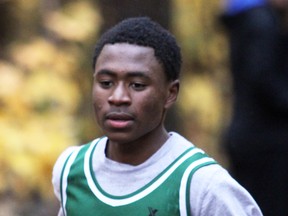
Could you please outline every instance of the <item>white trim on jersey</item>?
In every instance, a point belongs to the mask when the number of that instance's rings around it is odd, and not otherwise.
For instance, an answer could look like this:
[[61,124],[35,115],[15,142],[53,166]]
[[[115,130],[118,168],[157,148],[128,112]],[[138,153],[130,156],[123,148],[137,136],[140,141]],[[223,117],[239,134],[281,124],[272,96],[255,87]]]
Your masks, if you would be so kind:
[[63,173],[62,180],[61,185],[62,183],[62,192],[61,190],[62,196],[62,207],[64,215],[68,215],[66,213],[66,207],[67,196],[66,192],[68,181],[68,177],[70,170],[70,169],[78,154],[80,150],[83,146],[80,146],[82,147],[78,148],[74,151],[73,152],[68,160]]
[[[91,175],[90,162],[91,153],[94,147],[97,143],[98,142],[94,141],[93,142],[90,146],[85,155],[84,164],[84,171],[88,185],[96,197],[103,202],[113,207],[125,205],[132,203],[146,196],[153,191],[158,187],[188,158],[198,153],[205,153],[201,149],[195,148],[188,152],[184,155],[174,164],[159,178],[153,183],[151,185],[140,192],[134,195],[130,196],[126,198],[112,198],[105,195],[99,190],[94,181]],[[196,166],[199,165],[198,163]]]
[[187,193],[190,193],[190,188],[188,184],[189,183],[188,180],[189,177],[191,172],[198,166],[207,163],[216,161],[214,159],[206,157],[207,158],[202,158],[194,162],[188,166],[183,175],[181,181],[179,192],[179,202],[180,216],[187,216],[187,206],[190,204],[187,204]]

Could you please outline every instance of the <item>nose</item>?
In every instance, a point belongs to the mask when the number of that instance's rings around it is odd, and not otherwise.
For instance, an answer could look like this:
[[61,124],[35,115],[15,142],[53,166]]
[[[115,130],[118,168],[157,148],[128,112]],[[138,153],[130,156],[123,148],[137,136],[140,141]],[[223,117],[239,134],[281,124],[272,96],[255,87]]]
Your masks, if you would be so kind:
[[108,99],[108,101],[109,103],[117,106],[124,105],[129,105],[131,102],[131,98],[129,92],[129,91],[125,86],[124,84],[118,84],[113,90],[111,94]]

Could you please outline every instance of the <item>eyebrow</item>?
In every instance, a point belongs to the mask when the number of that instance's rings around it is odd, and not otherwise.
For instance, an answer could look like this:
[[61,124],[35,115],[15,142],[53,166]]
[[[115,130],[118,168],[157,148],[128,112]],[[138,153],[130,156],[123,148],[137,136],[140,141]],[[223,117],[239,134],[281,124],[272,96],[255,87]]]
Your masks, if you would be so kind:
[[[149,79],[149,77],[145,72],[139,71],[132,71],[130,72],[126,72],[128,73],[124,76],[131,77],[142,77],[148,79]],[[94,74],[97,75],[95,76],[102,75],[116,76],[116,73],[112,71],[105,69],[103,69]]]
[[115,72],[114,74],[112,71],[104,69],[103,69],[99,71],[97,71],[97,74],[95,71],[94,76],[103,75],[115,76]]

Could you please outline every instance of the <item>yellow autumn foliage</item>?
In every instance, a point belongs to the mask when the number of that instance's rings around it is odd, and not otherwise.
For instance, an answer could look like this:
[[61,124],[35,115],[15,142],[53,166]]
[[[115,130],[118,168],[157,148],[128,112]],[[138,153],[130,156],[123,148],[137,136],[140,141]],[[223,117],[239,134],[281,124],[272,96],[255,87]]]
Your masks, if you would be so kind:
[[[48,38],[39,35],[12,42],[7,47],[7,60],[0,60],[0,194],[11,193],[21,197],[29,196],[32,192],[37,192],[43,198],[48,198],[53,196],[51,181],[52,168],[57,158],[62,151],[69,146],[80,144],[79,136],[82,120],[78,121],[77,115],[81,101],[81,91],[77,73],[87,69],[82,69],[83,59],[83,51],[75,43],[80,42],[84,43],[97,33],[100,23],[100,19],[97,12],[88,1],[78,1],[68,4],[63,8],[46,14],[44,25],[61,40],[69,41],[69,43],[58,44]],[[18,7],[23,9],[23,14],[27,15],[39,6],[39,1],[17,1]],[[23,16],[22,23],[32,21]]]
[[16,93],[21,91],[21,87],[23,84],[23,75],[20,70],[16,67],[6,62],[2,61],[0,61],[0,78],[1,76],[0,83],[0,93],[1,103],[3,103],[11,98],[15,97],[16,95],[15,96]]
[[226,53],[218,55],[217,51],[225,51],[225,47],[220,47],[223,43],[223,37],[219,37],[216,31],[216,25],[218,17],[220,10],[220,4],[221,0],[212,0],[208,1],[194,0],[178,0],[174,2],[175,11],[175,15],[173,23],[175,33],[180,42],[185,59],[189,61],[195,61],[205,66],[216,65],[210,62],[212,60],[222,58]]
[[[52,168],[57,158],[62,151],[70,145],[77,145],[79,141],[77,136],[79,132],[77,121],[77,113],[80,102],[80,92],[78,80],[74,77],[80,68],[81,51],[72,45],[65,45],[61,47],[42,37],[37,36],[24,43],[16,41],[9,46],[9,51],[10,61],[0,61],[0,169],[0,193],[11,192],[20,196],[28,196],[31,192],[36,191],[44,197],[52,197],[51,176]],[[92,32],[85,32],[86,36]],[[76,17],[75,21],[79,22]],[[75,32],[82,32],[78,30]]]
[[[18,196],[28,196],[31,192],[36,191],[43,197],[52,197],[51,177],[52,167],[60,153],[69,145],[77,145],[79,141],[77,136],[79,132],[76,115],[80,101],[80,93],[78,81],[74,76],[80,67],[81,51],[71,44],[59,46],[44,37],[36,35],[25,42],[20,40],[9,44],[8,49],[8,60],[0,60],[0,193],[12,193]],[[46,17],[56,29],[52,29],[61,36],[61,32],[67,31],[67,35],[71,35],[70,40],[86,40],[90,34],[95,35],[97,31],[94,25],[98,15],[87,2],[70,4],[67,11],[71,10],[70,17],[65,17],[61,11],[54,12]],[[38,1],[19,1],[15,2],[25,15],[22,19],[21,14],[17,14],[23,24],[30,21],[27,15],[38,7]],[[70,18],[71,23],[67,23]]]
[[54,44],[48,41],[44,38],[36,37],[29,40],[31,41],[24,43],[13,43],[10,47],[10,54],[15,63],[25,70],[26,68],[30,72],[34,70],[40,69],[47,68],[48,72],[56,74],[61,74],[66,76],[70,76],[74,73],[78,66],[79,62],[79,50],[73,49],[73,47],[65,47],[64,49],[60,49]]
[[210,131],[217,129],[220,118],[221,120],[221,115],[219,111],[222,109],[222,104],[219,90],[217,88],[211,79],[207,76],[192,76],[186,75],[185,79],[182,82],[182,86],[179,101],[180,107],[184,115],[189,116],[193,120],[194,124],[198,125],[203,129]]
[[230,90],[228,75],[227,62],[228,47],[226,37],[219,29],[219,16],[221,12],[222,0],[203,1],[195,0],[176,0],[174,3],[174,14],[173,25],[174,31],[182,49],[183,57],[182,83],[178,102],[183,121],[183,129],[186,136],[214,157],[221,161],[225,161],[223,154],[219,152],[219,143],[221,139],[222,131],[229,118],[229,112],[227,105],[228,98],[224,95]]
[[0,100],[1,104],[0,109],[0,165],[5,174],[0,173],[0,180],[1,184],[0,191],[11,190],[18,194],[27,195],[32,191],[36,190],[41,192],[45,195],[51,196],[51,188],[50,183],[52,167],[58,155],[69,145],[73,145],[77,144],[77,128],[74,116],[79,102],[79,91],[76,84],[72,80],[53,72],[53,66],[50,67],[51,71],[44,67],[33,71],[33,66],[30,65],[23,71],[20,64],[18,68],[6,62],[0,62],[1,85],[0,92]]
[[78,1],[68,4],[60,11],[56,11],[51,13],[49,17],[48,15],[45,20],[45,24],[47,28],[58,35],[62,38],[69,40],[80,41],[84,41],[88,39],[92,36],[95,36],[99,29],[101,24],[100,20],[100,16],[95,12],[96,9],[87,1]]

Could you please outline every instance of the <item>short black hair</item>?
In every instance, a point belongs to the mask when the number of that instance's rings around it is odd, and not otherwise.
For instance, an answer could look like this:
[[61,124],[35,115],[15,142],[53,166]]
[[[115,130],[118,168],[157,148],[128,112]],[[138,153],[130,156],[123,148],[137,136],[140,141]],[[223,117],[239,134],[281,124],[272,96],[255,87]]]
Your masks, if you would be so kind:
[[154,49],[155,56],[162,66],[166,74],[168,80],[175,80],[179,78],[181,68],[182,60],[180,48],[177,43],[175,38],[169,31],[165,29],[157,23],[153,21],[147,17],[134,17],[125,19],[104,33],[101,37],[97,43],[95,47],[93,59],[93,68],[95,68],[96,61],[101,52],[103,48],[106,44],[125,43],[133,44],[141,46],[150,47]]

